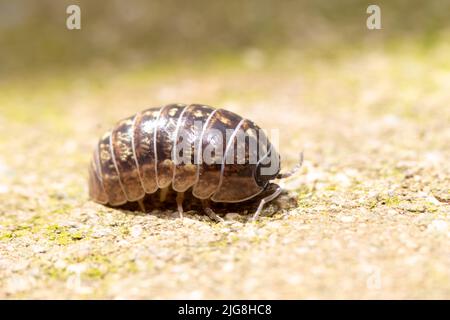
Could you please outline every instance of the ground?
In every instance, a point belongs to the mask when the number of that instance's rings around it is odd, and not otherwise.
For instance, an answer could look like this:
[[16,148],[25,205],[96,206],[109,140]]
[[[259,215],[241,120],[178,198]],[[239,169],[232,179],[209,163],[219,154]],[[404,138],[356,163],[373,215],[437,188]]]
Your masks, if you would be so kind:
[[[203,59],[201,63],[134,66],[110,68],[100,65],[66,74],[48,72],[30,77],[13,77],[1,83],[0,106],[0,298],[259,298],[450,298],[450,143],[450,81],[449,44],[441,43],[426,49],[417,48],[406,40],[396,45],[379,47],[368,44],[335,52],[331,55],[284,50],[275,53],[256,48],[237,54]],[[223,223],[216,223],[200,213],[190,210],[181,221],[173,208],[143,213],[115,209],[92,203],[87,196],[87,166],[92,149],[100,135],[118,120],[145,108],[172,102],[202,103],[226,108],[253,120],[267,130],[280,129],[280,150],[283,169],[287,170],[295,164],[301,150],[305,159],[301,172],[283,183],[286,192],[265,210],[262,218],[256,222],[249,221],[250,212],[228,213]]]

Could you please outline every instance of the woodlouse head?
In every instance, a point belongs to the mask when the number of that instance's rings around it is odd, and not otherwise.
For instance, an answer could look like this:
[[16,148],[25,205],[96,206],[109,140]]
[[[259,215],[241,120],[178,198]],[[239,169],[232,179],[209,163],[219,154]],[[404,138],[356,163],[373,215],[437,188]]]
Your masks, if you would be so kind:
[[277,178],[279,174],[280,170],[280,157],[278,153],[273,146],[272,146],[265,156],[262,157],[257,164],[255,172],[255,180],[260,187],[264,188],[268,185],[270,181]]

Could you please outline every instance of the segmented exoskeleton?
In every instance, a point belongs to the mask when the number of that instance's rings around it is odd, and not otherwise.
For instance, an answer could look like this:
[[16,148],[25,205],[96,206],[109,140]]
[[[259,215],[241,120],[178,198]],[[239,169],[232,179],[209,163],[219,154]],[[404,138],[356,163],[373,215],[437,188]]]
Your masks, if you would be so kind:
[[[89,170],[89,197],[99,203],[112,206],[119,206],[129,202],[138,202],[141,209],[145,211],[143,199],[146,194],[152,194],[160,189],[160,200],[164,202],[166,194],[170,187],[177,192],[177,205],[181,218],[183,213],[182,205],[185,191],[191,190],[194,197],[201,200],[205,211],[212,219],[221,220],[211,209],[208,201],[219,202],[240,202],[248,200],[266,190],[269,185],[275,186],[273,193],[262,199],[254,217],[258,217],[265,203],[272,200],[280,194],[281,188],[271,183],[270,180],[283,178],[292,174],[295,170],[287,174],[279,174],[280,167],[279,155],[256,124],[229,111],[198,104],[185,105],[181,104],[172,104],[159,108],[150,108],[118,122],[114,128],[103,136],[95,149]],[[273,168],[269,174],[263,174],[264,168]],[[205,162],[205,155],[207,151],[210,159]]]

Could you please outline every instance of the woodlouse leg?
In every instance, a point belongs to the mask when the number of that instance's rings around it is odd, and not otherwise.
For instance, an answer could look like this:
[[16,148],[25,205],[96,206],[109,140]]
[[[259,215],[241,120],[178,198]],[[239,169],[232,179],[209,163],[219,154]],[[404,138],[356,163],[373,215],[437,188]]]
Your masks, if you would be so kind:
[[281,192],[282,191],[281,187],[277,187],[277,189],[270,195],[262,199],[257,209],[257,210],[253,216],[252,220],[255,221],[257,220],[265,204],[271,201],[277,197]]
[[220,217],[216,215],[216,214],[210,207],[210,205],[209,200],[202,200],[202,204],[204,212],[213,220],[217,222],[222,222],[224,221],[223,218]]
[[182,206],[184,198],[184,192],[178,192],[177,195],[176,199],[178,211],[179,213],[179,218],[182,219],[183,219],[183,206]]
[[169,187],[164,188],[160,189],[160,202],[164,202],[166,199],[167,194],[169,190]]
[[144,203],[144,198],[142,198],[137,201],[142,212],[146,212],[145,206]]

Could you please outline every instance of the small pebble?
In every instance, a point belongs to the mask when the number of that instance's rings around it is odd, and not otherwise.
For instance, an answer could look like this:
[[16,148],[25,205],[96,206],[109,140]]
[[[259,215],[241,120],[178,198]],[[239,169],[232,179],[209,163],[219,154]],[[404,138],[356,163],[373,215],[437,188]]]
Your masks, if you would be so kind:
[[58,269],[62,269],[66,268],[67,264],[64,260],[60,259],[56,261],[54,265],[54,267]]
[[225,219],[228,220],[240,220],[240,216],[241,217],[238,213],[228,213],[225,215]]
[[433,220],[428,226],[427,230],[432,232],[443,233],[447,232],[448,228],[448,225],[446,221],[442,220]]
[[442,203],[436,199],[433,195],[430,195],[426,197],[426,200],[432,204],[435,205],[439,205]]
[[130,232],[131,236],[135,238],[138,238],[142,233],[143,229],[141,225],[135,225],[131,228]]
[[5,194],[9,192],[9,187],[6,185],[0,185],[0,194]]
[[38,245],[34,245],[33,247],[32,245],[32,251],[35,253],[44,253],[46,252],[46,248],[45,248],[42,246]]
[[341,216],[340,219],[342,222],[349,223],[354,221],[355,219],[355,217],[347,215],[343,215],[345,216]]

